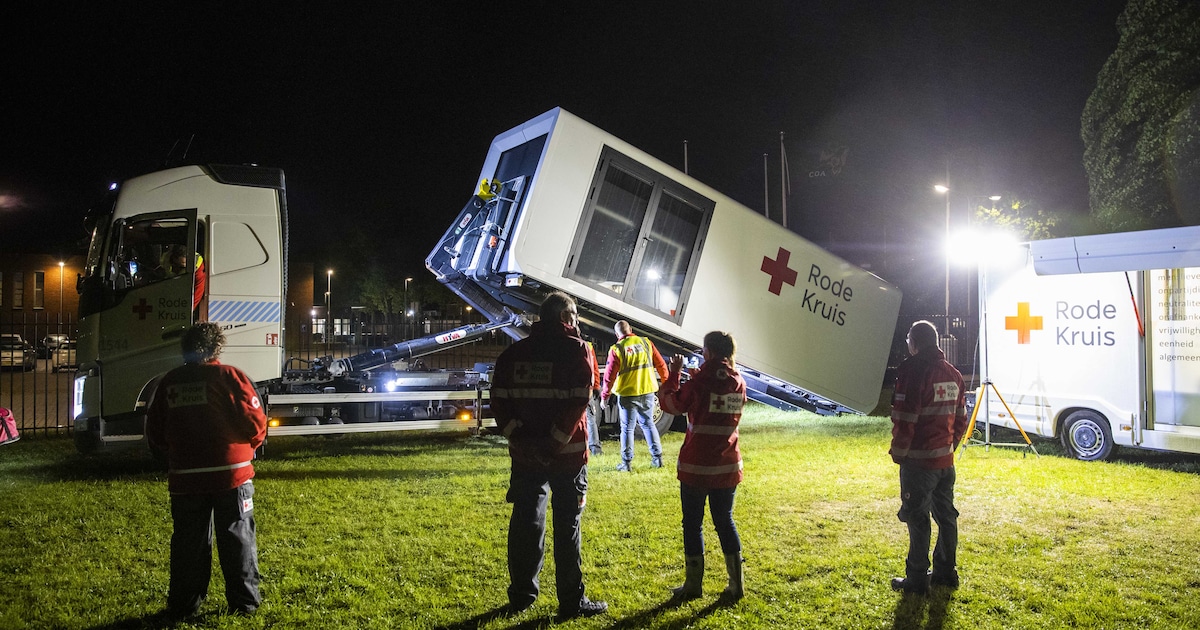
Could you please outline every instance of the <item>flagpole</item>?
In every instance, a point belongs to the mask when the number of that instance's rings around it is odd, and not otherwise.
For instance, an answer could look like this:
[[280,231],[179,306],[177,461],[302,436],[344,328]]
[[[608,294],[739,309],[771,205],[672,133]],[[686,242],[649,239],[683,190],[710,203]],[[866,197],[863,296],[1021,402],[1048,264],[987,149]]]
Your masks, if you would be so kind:
[[764,216],[769,219],[769,195],[768,172],[768,154],[764,152],[763,157],[764,188]]
[[782,220],[782,227],[787,228],[788,224],[787,201],[788,175],[787,168],[786,153],[784,145],[784,132],[780,131],[780,141],[781,165],[781,198]]

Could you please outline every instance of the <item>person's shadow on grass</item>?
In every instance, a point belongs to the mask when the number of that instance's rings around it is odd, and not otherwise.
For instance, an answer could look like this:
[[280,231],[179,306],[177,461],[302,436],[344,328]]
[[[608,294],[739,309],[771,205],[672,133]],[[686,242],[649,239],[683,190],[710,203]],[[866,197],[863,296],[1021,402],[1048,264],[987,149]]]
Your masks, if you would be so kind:
[[944,625],[949,603],[952,599],[953,591],[948,589],[934,587],[927,596],[906,594],[902,595],[897,602],[894,614],[893,630],[908,630],[912,629],[933,630],[941,630]]
[[163,630],[176,627],[184,622],[193,623],[203,623],[210,614],[201,614],[188,617],[181,617],[164,611],[160,611],[137,617],[128,617],[104,624],[88,627],[87,630]]
[[[669,609],[679,608],[686,601],[673,598],[657,605],[618,619],[607,627],[614,630],[644,628],[653,620]],[[474,630],[497,619],[514,616],[506,605],[502,605],[469,618],[450,624],[438,627],[434,630]],[[737,604],[736,600],[718,598],[710,604],[690,615],[663,626],[658,626],[670,630],[681,630],[692,626],[699,620],[707,617],[720,608]],[[546,627],[559,621],[555,616],[541,616],[519,622],[507,628],[511,630],[521,630]],[[612,618],[613,614],[611,610],[603,617]]]

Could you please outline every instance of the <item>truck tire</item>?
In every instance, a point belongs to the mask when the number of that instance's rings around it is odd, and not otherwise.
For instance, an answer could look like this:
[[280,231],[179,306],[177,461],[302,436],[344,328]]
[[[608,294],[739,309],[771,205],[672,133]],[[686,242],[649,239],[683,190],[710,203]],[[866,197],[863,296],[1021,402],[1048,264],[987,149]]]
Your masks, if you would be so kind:
[[1097,461],[1107,459],[1113,451],[1113,440],[1108,421],[1100,414],[1091,410],[1083,409],[1072,412],[1064,421],[1061,438],[1065,451],[1074,458],[1085,461]]
[[677,416],[665,412],[656,403],[655,410],[654,421],[660,436],[670,432]]

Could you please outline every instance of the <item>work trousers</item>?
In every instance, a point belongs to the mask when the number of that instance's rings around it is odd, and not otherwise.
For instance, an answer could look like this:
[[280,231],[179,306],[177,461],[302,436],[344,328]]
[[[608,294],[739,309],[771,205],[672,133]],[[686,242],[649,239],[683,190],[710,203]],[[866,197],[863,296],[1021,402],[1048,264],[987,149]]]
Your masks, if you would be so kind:
[[634,425],[640,426],[648,445],[650,454],[653,460],[661,461],[662,452],[660,436],[656,426],[653,421],[653,412],[655,400],[655,393],[634,396],[618,396],[617,405],[621,428],[621,436],[620,440],[623,461],[628,464],[633,459]]
[[901,464],[899,471],[902,505],[897,515],[900,521],[907,524],[909,535],[909,549],[906,561],[906,578],[916,584],[927,583],[930,565],[929,550],[931,531],[930,514],[938,525],[938,533],[933,555],[933,575],[944,578],[956,578],[957,519],[959,514],[954,505],[955,468],[927,469],[907,464]]
[[540,472],[513,469],[506,500],[513,505],[508,534],[509,601],[514,607],[523,608],[535,601],[539,593],[539,574],[544,561],[547,498],[553,509],[553,548],[558,602],[560,607],[570,609],[578,606],[584,595],[581,565],[581,515],[585,504],[587,487],[587,470],[585,466],[575,472]]
[[586,410],[587,429],[588,433],[587,442],[589,450],[592,455],[599,455],[602,449],[599,428],[599,419],[601,403],[597,392],[592,390]]
[[704,488],[680,482],[680,487],[684,549],[685,556],[693,557],[704,555],[703,523],[705,503],[707,499],[712,519],[724,554],[740,554],[741,548],[740,538],[732,515],[735,499],[736,487],[716,489]]
[[261,603],[256,543],[256,529],[253,510],[254,482],[248,481],[239,487],[218,493],[204,494],[180,494],[171,496],[171,509],[173,524],[170,552],[170,571],[168,609],[181,613],[191,613],[197,610],[207,594],[210,579],[214,530],[221,570],[224,577],[226,600],[230,611],[253,612]]

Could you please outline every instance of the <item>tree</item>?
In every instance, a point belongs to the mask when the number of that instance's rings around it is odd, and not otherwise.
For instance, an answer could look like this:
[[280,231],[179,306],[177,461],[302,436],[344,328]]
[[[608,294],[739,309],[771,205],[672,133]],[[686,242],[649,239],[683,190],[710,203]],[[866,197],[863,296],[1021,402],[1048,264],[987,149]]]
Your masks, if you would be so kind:
[[1009,231],[1020,240],[1036,240],[1053,238],[1059,234],[1059,229],[1064,223],[1064,218],[1058,213],[1044,209],[1035,201],[1006,198],[1006,202],[996,207],[977,206],[972,222],[979,225],[989,225]]
[[1096,88],[1087,101],[1082,118],[1082,138],[1085,146],[1084,164],[1089,180],[1091,212],[1104,231],[1120,231],[1200,224],[1200,53],[1200,3],[1193,0],[1131,0],[1116,24],[1120,35],[1119,44],[1098,75]]
[[403,278],[397,284],[396,275],[388,273],[378,265],[371,265],[367,270],[359,285],[360,298],[367,309],[374,312],[383,314],[386,321],[390,323],[394,314],[402,312],[404,308],[404,293]]

